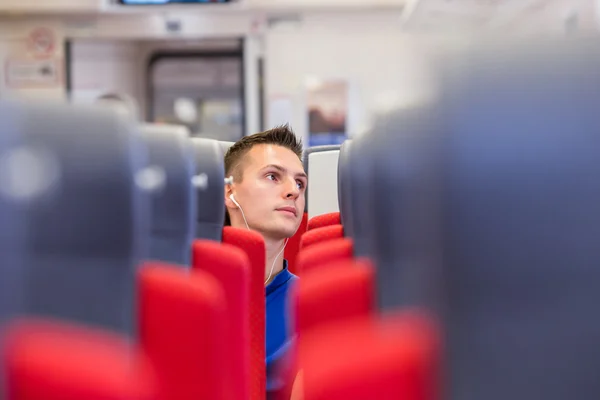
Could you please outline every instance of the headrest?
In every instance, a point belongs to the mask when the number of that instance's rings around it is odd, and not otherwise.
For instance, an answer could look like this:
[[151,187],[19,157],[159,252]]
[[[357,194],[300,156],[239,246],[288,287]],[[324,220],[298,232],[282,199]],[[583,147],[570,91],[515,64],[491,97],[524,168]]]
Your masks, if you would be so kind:
[[350,187],[351,183],[350,170],[349,172],[350,154],[350,148],[352,144],[352,140],[346,140],[341,144],[338,163],[338,202],[342,224],[344,227],[344,232],[345,236],[352,237],[354,231],[352,223],[351,212],[352,192]]
[[225,155],[231,146],[235,144],[235,142],[225,141],[218,141],[219,144],[222,150],[223,156]]
[[164,185],[160,190],[153,192],[152,201],[151,236],[150,257],[156,260],[188,266],[190,265],[191,246],[194,236],[196,213],[196,194],[192,182],[195,172],[195,157],[186,129],[180,127],[157,125],[143,125],[140,130],[148,147],[149,161],[149,166],[164,175]]
[[104,327],[128,333],[134,329],[134,304],[136,281],[136,267],[146,252],[148,230],[144,222],[149,216],[149,196],[135,184],[135,178],[145,164],[144,150],[131,125],[113,111],[92,107],[9,103],[0,107],[3,134],[21,135],[24,148],[15,156],[20,165],[20,183],[16,191],[26,208],[26,272],[27,280],[24,290],[24,312],[42,316],[51,316]]
[[223,152],[220,142],[211,139],[193,138],[192,140],[196,162],[196,172],[198,183],[196,188],[197,202],[197,217],[195,231],[195,238],[221,241],[223,222],[225,217],[224,198],[224,171]]
[[[303,162],[305,171],[309,176],[308,186],[305,195],[306,199],[305,206],[305,212],[309,212],[309,218],[314,216],[331,212],[339,211],[337,195],[337,167],[340,145],[328,145],[326,146],[317,146],[306,149],[303,154]],[[311,176],[310,171],[316,171]]]
[[340,149],[340,145],[323,145],[321,146],[316,146],[310,147],[305,149],[303,153],[303,162],[305,171],[308,171],[309,165],[310,155],[316,153],[330,151],[339,151]]
[[417,300],[423,295],[406,291],[410,287],[426,292],[442,283],[439,301],[446,327],[448,389],[454,399],[506,399],[512,396],[559,400],[576,388],[580,398],[590,399],[600,397],[600,389],[595,371],[600,370],[600,360],[588,352],[600,342],[600,320],[592,317],[600,300],[600,278],[598,242],[600,235],[600,157],[600,120],[597,116],[600,102],[600,45],[595,41],[572,40],[482,47],[443,62],[439,100],[433,106],[400,114],[376,135],[387,140],[383,151],[378,154],[375,175],[381,188],[385,181],[386,196],[381,196],[373,221],[388,238],[387,246],[379,249],[378,275],[395,283],[383,288],[386,306]]

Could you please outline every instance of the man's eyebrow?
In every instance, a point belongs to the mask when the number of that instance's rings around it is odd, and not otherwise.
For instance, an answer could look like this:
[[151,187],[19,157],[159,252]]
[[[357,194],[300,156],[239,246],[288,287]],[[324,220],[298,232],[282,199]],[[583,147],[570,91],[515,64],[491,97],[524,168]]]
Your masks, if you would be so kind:
[[[279,165],[275,164],[270,164],[262,168],[262,170],[272,168],[277,170],[284,174],[287,173],[287,169]],[[304,172],[295,173],[296,177],[301,177],[307,179],[307,174]]]

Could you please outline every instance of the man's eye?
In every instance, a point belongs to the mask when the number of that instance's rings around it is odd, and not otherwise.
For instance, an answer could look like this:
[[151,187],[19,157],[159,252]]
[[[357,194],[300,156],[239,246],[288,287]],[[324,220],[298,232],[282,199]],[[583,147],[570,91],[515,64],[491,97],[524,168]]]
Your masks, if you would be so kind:
[[272,180],[276,180],[276,176],[273,174],[268,174],[266,175],[268,179]]
[[298,187],[299,189],[303,189],[304,187],[304,183],[301,181],[297,181]]

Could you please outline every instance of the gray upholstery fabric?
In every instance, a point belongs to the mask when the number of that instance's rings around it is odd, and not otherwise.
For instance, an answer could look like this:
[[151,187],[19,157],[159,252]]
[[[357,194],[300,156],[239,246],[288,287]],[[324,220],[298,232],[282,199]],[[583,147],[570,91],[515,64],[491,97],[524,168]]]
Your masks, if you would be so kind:
[[207,239],[221,242],[223,223],[225,217],[224,198],[224,165],[223,158],[224,156],[223,149],[219,142],[211,139],[192,138],[196,161],[196,172],[198,180],[198,185],[196,185],[197,201],[197,216],[195,230],[195,237],[198,239]]
[[[303,153],[303,164],[305,172],[308,174],[309,159],[310,154],[320,152],[336,150],[340,150],[340,145],[325,145],[321,146],[316,146],[310,147],[305,149]],[[305,192],[305,197],[306,199],[305,204],[305,212],[308,212],[308,186]],[[310,182],[310,177],[309,180]]]
[[[600,45],[596,42],[567,41],[558,43],[515,44],[483,47],[442,63],[440,100],[429,108],[402,113],[376,130],[376,138],[385,138],[385,149],[378,154],[374,176],[382,178],[377,184],[386,193],[377,204],[374,224],[389,235],[388,242],[379,246],[377,257],[380,290],[384,307],[423,301],[423,296],[440,284],[438,311],[445,325],[446,398],[459,400],[542,399],[597,399],[600,395],[599,358],[600,320],[595,316],[600,299],[600,253],[597,246],[600,235],[600,134]],[[396,286],[384,284],[385,280],[394,280]]]
[[13,105],[2,107],[2,126],[20,134],[29,154],[22,159],[27,165],[23,167],[21,195],[36,194],[22,198],[26,209],[25,281],[23,293],[22,311],[28,314],[54,317],[107,328],[133,335],[135,326],[136,268],[145,255],[148,233],[145,222],[149,215],[149,197],[134,184],[134,175],[145,163],[143,147],[135,135],[132,125],[112,111],[93,108],[62,105]]
[[22,306],[21,299],[23,293],[25,229],[25,216],[22,203],[15,197],[13,192],[18,186],[19,171],[14,169],[15,165],[15,157],[22,148],[21,137],[15,124],[11,124],[7,114],[11,108],[4,103],[0,103],[0,117],[3,122],[0,126],[0,276],[0,399],[8,398],[3,361],[4,357],[4,349],[2,345],[4,338],[4,330],[7,323],[17,316]]
[[453,174],[444,179],[452,189],[444,203],[454,217],[446,223],[452,236],[444,247],[452,250],[452,259],[447,264],[448,320],[453,399],[541,398],[555,400],[575,397],[584,400],[600,398],[598,345],[600,341],[600,320],[593,317],[600,300],[600,260],[597,240],[600,236],[600,158],[597,153],[600,146],[600,47],[595,40],[585,44],[576,42],[540,44],[495,51],[491,49],[462,60],[446,75],[443,105],[456,136],[449,144],[453,156],[442,167]]
[[196,169],[194,151],[191,144],[191,140],[184,130],[180,130],[176,127],[155,125],[145,125],[140,128],[148,148],[149,158],[149,165],[164,170],[165,184],[162,189],[153,193],[152,200],[152,208],[150,258],[187,267],[191,262],[191,248],[194,237],[196,214],[196,192],[191,183]]
[[0,257],[2,261],[0,265],[0,327],[18,311],[20,304],[19,300],[22,293],[22,285],[25,237],[25,205],[17,194],[20,172],[14,167],[18,167],[15,157],[24,149],[23,140],[18,129],[18,125],[12,123],[8,117],[13,107],[11,103],[1,102],[0,107],[0,117],[4,123],[0,125]]
[[340,147],[340,152],[338,164],[338,200],[341,220],[344,227],[344,235],[347,237],[352,237],[354,231],[352,223],[351,212],[352,192],[351,188],[350,159],[350,148],[352,144],[352,140],[346,140]]
[[345,235],[351,237],[354,242],[354,252],[357,257],[373,257],[374,251],[375,231],[379,228],[373,223],[371,213],[377,201],[376,194],[383,190],[375,186],[371,172],[373,161],[377,156],[372,147],[376,144],[368,134],[353,139],[351,147],[345,147],[344,162],[348,172],[350,183],[347,187],[348,194],[343,195],[349,199],[346,208],[346,214],[343,224],[347,220],[351,220],[348,233],[346,233],[346,226],[344,226]]

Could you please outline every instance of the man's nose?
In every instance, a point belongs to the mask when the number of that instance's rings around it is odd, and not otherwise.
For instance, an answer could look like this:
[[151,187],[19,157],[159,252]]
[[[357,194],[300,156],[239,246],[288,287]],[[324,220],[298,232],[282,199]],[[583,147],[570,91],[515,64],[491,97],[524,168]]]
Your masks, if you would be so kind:
[[295,179],[291,179],[287,180],[286,186],[285,189],[285,197],[289,199],[295,199],[299,196],[300,192],[298,185]]

